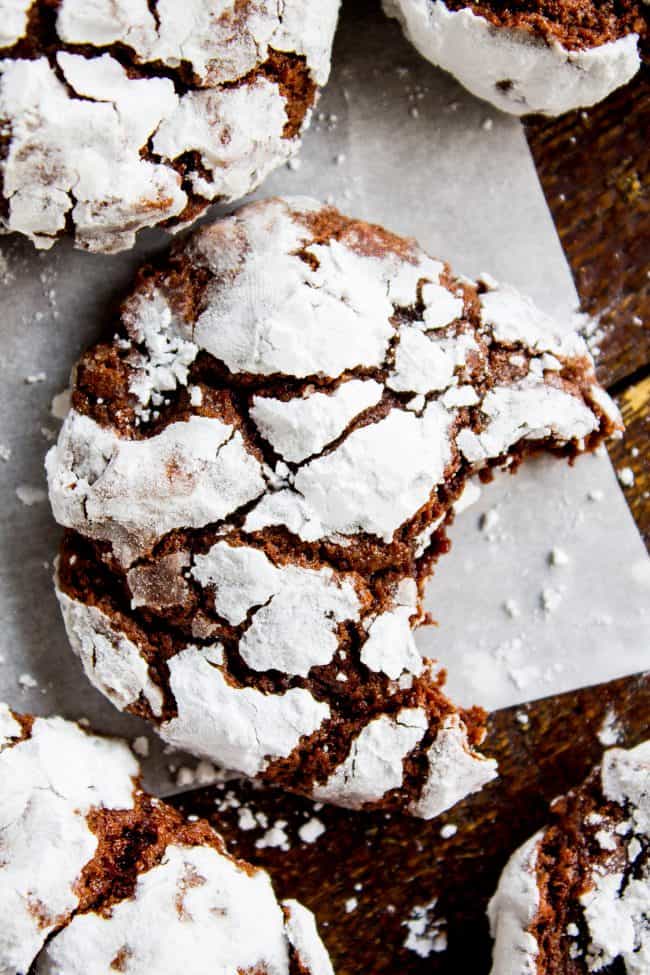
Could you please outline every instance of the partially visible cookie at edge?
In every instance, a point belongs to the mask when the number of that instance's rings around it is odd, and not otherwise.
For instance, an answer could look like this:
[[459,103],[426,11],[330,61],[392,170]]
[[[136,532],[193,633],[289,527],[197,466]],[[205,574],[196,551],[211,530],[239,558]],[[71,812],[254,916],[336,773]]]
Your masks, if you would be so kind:
[[614,748],[605,753],[601,766],[594,770],[583,785],[552,803],[550,824],[521,846],[513,855],[504,870],[488,910],[494,943],[492,975],[586,975],[590,973],[644,975],[650,971],[650,740],[628,750]]
[[641,66],[640,43],[648,38],[647,0],[542,0],[538,3],[522,0],[506,4],[492,0],[383,0],[385,13],[399,20],[408,39],[425,58],[453,74],[469,91],[505,112],[517,115],[540,113],[552,116],[597,103],[630,80]]
[[204,820],[187,821],[175,810],[141,791],[138,764],[124,742],[98,737],[63,719],[19,715],[0,703],[0,973],[44,975],[115,971],[133,975],[203,975],[209,969],[258,972],[262,975],[332,975],[331,963],[316,930],[313,914],[295,900],[277,902],[268,874],[228,855],[220,836]]
[[13,0],[0,4],[0,231],[24,233],[38,248],[48,248],[64,233],[73,234],[76,246],[93,251],[116,252],[133,246],[138,229],[159,225],[173,227],[189,224],[212,203],[243,198],[297,151],[320,87],[327,81],[339,0],[284,0],[194,0],[190,2],[129,0]]
[[447,544],[445,527],[494,465],[515,469],[528,453],[544,450],[568,457],[593,449],[621,425],[615,406],[597,383],[584,341],[513,290],[485,277],[478,283],[454,275],[449,266],[428,256],[415,242],[305,199],[257,202],[199,232],[158,264],[143,269],[106,341],[88,352],[75,369],[71,411],[47,460],[50,496],[56,519],[66,527],[56,585],[70,641],[91,680],[118,708],[142,715],[172,744],[283,788],[352,808],[396,808],[430,819],[494,777],[496,765],[476,752],[486,733],[484,712],[459,708],[444,694],[444,675],[418,652],[412,631],[424,621],[422,588]]

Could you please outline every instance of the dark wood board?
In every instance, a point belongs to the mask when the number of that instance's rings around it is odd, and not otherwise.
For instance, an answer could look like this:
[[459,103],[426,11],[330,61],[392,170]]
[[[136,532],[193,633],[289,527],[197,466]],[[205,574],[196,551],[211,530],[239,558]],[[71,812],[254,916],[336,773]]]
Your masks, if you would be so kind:
[[650,356],[650,65],[646,65],[632,82],[599,105],[585,111],[571,113],[556,120],[535,119],[527,122],[527,135],[545,194],[566,254],[571,265],[584,311],[598,318],[604,337],[597,342],[599,377],[607,386],[624,383],[629,377],[647,369]]
[[622,486],[630,508],[650,553],[650,375],[629,386],[616,397],[622,413],[626,428],[624,439],[610,445],[609,452],[615,466],[619,472],[628,468],[633,472],[634,483]]

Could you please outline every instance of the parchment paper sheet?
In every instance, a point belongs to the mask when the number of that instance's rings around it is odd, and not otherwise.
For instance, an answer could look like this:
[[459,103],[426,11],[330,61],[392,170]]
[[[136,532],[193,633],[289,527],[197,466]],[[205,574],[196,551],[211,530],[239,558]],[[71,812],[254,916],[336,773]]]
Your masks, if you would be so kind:
[[[305,140],[300,167],[275,173],[258,194],[308,194],[331,200],[351,214],[381,222],[397,232],[416,236],[432,254],[450,260],[456,269],[472,275],[484,270],[531,293],[546,310],[566,314],[578,300],[539,185],[520,124],[464,93],[453,80],[421,60],[371,0],[350,0],[345,6],[336,46],[332,79]],[[496,708],[638,671],[650,666],[650,564],[607,457],[581,459],[572,470],[557,461],[541,460],[485,488],[479,504],[459,517],[452,531],[454,550],[440,564],[427,601],[440,626],[419,632],[419,647],[448,666],[449,689],[461,703]],[[18,709],[88,718],[97,729],[134,736],[149,732],[141,721],[119,714],[88,684],[68,646],[51,586],[52,563],[59,535],[44,497],[43,456],[59,424],[49,413],[52,396],[65,388],[73,360],[110,325],[110,305],[126,291],[136,266],[168,244],[167,235],[153,231],[143,236],[134,252],[111,257],[75,253],[66,241],[42,255],[17,238],[0,239],[1,317],[0,445],[12,453],[0,466],[0,698]],[[169,759],[151,736],[153,753],[147,764],[147,784],[163,792],[170,790]],[[547,558],[555,546],[568,556],[568,564],[551,566]]]

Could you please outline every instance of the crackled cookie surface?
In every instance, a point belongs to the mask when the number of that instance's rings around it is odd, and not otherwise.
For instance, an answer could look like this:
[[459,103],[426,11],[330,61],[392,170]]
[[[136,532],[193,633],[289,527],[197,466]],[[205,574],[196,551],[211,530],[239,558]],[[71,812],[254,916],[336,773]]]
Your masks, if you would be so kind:
[[650,741],[628,751],[618,748],[607,751],[601,764],[580,788],[553,803],[551,824],[524,844],[509,860],[488,910],[495,944],[492,975],[583,975],[594,972],[642,975],[650,970]]
[[448,548],[443,527],[475,488],[470,478],[496,464],[516,466],[527,452],[546,449],[569,456],[594,447],[619,424],[613,404],[595,382],[592,364],[582,340],[545,318],[526,298],[487,279],[479,284],[455,277],[448,266],[427,256],[416,244],[307,200],[271,200],[253,205],[199,233],[155,268],[145,268],[109,334],[115,337],[84,355],[76,370],[71,410],[46,463],[55,518],[67,528],[58,569],[58,594],[70,640],[92,682],[117,705],[151,720],[165,740],[242,772],[310,796],[355,808],[397,807],[429,819],[494,777],[495,767],[474,750],[485,734],[481,712],[458,710],[442,691],[442,677],[417,651],[412,630],[424,620],[420,594],[434,562]]
[[631,79],[640,67],[639,38],[647,36],[647,1],[641,0],[518,0],[506,4],[496,0],[383,0],[386,13],[400,21],[408,38],[425,58],[453,74],[468,90],[504,111],[514,114],[540,113],[554,115],[594,104]]
[[310,912],[296,901],[277,902],[267,874],[229,856],[221,839],[205,821],[186,822],[176,811],[143,793],[138,785],[139,766],[125,743],[99,738],[60,718],[45,719],[19,715],[0,705],[0,974],[33,973],[37,975],[91,975],[116,971],[134,975],[203,975],[208,969],[225,973],[251,971],[266,975],[332,975],[331,965]]
[[1,0],[0,17],[0,229],[26,234],[38,247],[47,248],[64,232],[73,232],[77,246],[96,251],[114,252],[132,246],[138,229],[159,224],[173,226],[190,222],[212,202],[242,198],[296,151],[320,85],[327,80],[339,0],[186,0],[92,0]]

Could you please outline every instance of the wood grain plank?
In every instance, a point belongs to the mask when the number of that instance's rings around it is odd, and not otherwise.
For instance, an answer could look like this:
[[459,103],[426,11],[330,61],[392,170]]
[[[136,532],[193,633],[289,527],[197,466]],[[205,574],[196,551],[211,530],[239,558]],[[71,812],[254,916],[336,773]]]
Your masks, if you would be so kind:
[[627,429],[622,440],[610,444],[609,453],[618,472],[627,501],[647,547],[650,553],[650,376],[632,385],[616,397]]
[[565,115],[559,119],[534,119],[527,121],[527,134],[540,179],[564,248],[571,265],[584,310],[598,319],[594,344],[601,380],[607,385],[620,382],[650,363],[650,66],[645,66],[631,83],[594,108]]

